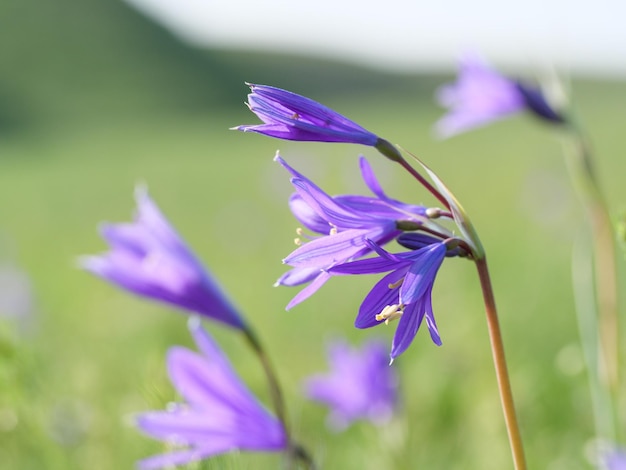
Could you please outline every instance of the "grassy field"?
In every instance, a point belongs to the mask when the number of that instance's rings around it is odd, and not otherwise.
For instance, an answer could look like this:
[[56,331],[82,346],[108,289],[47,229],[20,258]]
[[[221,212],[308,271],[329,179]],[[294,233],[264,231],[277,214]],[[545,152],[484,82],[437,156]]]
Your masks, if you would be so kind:
[[[75,268],[76,257],[105,249],[95,230],[99,221],[128,221],[133,209],[133,187],[146,182],[154,199],[254,324],[270,352],[286,391],[290,415],[298,438],[310,447],[323,468],[471,469],[498,470],[511,467],[476,273],[468,261],[453,259],[445,263],[434,290],[434,306],[444,345],[437,349],[423,331],[394,365],[401,373],[404,408],[399,421],[383,431],[363,422],[336,436],[324,429],[325,410],[302,399],[300,384],[305,375],[325,369],[324,341],[340,334],[356,344],[377,334],[391,341],[393,326],[361,331],[352,327],[357,308],[375,277],[336,278],[311,299],[287,313],[283,308],[295,291],[271,286],[284,269],[280,260],[291,251],[296,224],[285,203],[291,191],[286,172],[271,160],[276,150],[331,193],[364,192],[357,168],[358,153],[368,156],[390,194],[407,202],[435,204],[407,175],[367,147],[281,142],[227,130],[234,125],[256,121],[242,104],[246,91],[242,86],[241,99],[230,108],[207,109],[205,113],[144,116],[65,123],[34,133],[12,133],[0,140],[0,225],[2,262],[18,266],[31,277],[36,308],[22,321],[3,320],[0,355],[0,462],[12,469],[131,469],[135,460],[164,450],[161,444],[141,436],[132,426],[133,412],[161,408],[176,398],[165,376],[164,355],[172,344],[191,345],[184,315],[150,302],[134,298]],[[315,96],[375,132],[421,156],[460,198],[474,221],[488,254],[530,468],[556,470],[590,469],[584,451],[593,434],[593,423],[575,322],[569,272],[572,241],[584,227],[583,216],[568,179],[559,136],[525,115],[442,143],[432,138],[431,126],[441,113],[430,101],[431,91]],[[616,215],[625,207],[626,135],[623,131],[626,85],[617,83],[575,83],[576,106],[588,127],[600,162],[600,175]],[[251,388],[267,403],[265,383],[256,360],[235,333],[215,325],[207,325]],[[278,456],[230,455],[194,468],[278,468]]]

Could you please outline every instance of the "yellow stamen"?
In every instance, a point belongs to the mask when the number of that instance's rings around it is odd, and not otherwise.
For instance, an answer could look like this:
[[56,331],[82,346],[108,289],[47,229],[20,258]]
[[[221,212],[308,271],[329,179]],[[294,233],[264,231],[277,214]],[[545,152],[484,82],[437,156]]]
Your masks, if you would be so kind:
[[330,235],[336,235],[337,233],[337,228],[333,226],[330,231],[329,234]]
[[296,230],[296,234],[299,236],[303,236],[304,231],[303,230],[301,227],[297,227]]
[[403,312],[404,305],[393,304],[395,305],[389,305],[384,308],[380,313],[375,316],[376,321],[384,321],[387,326],[390,321],[397,320],[402,316]]
[[401,286],[404,280],[404,278],[403,278],[393,283],[388,284],[388,288],[391,289],[397,288],[397,287]]
[[295,245],[299,246],[302,245],[302,242],[300,238],[295,238],[294,241]]

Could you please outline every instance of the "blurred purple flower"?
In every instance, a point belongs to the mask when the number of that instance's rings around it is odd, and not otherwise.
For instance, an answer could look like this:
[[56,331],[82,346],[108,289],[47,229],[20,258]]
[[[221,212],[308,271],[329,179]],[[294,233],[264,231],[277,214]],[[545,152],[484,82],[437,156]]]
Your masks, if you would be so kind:
[[239,329],[245,329],[244,322],[215,281],[174,230],[144,189],[137,189],[136,196],[138,209],[134,223],[103,224],[100,230],[103,237],[110,244],[110,252],[101,255],[81,257],[79,263],[83,268],[121,288],[141,296],[173,305]]
[[375,341],[364,344],[361,349],[351,348],[345,341],[335,341],[328,347],[328,360],[331,370],[326,374],[317,374],[310,377],[305,381],[305,392],[310,399],[326,404],[330,409],[327,422],[330,428],[337,431],[345,428],[354,421],[362,419],[371,421],[378,426],[390,420],[396,408],[398,397],[398,379],[395,369],[388,365],[387,349],[382,343]]
[[611,451],[606,453],[603,457],[603,462],[605,470],[626,470],[626,454],[623,449],[614,449]]
[[392,240],[402,232],[397,228],[397,221],[402,220],[426,224],[425,207],[406,204],[388,197],[383,191],[367,161],[362,156],[360,163],[362,176],[369,189],[374,193],[375,197],[352,195],[330,196],[322,190],[310,180],[287,164],[278,154],[276,160],[293,175],[291,181],[296,190],[289,203],[293,214],[304,227],[322,236],[307,236],[311,239],[291,253],[283,262],[294,268],[277,280],[276,285],[294,286],[310,282],[288,305],[288,309],[299,303],[317,291],[331,276],[325,271],[332,266],[363,256],[371,252],[371,248],[365,241],[370,240],[382,245]]
[[447,243],[431,237],[430,243],[414,251],[395,254],[391,254],[372,242],[368,242],[378,257],[344,263],[328,269],[330,274],[350,274],[354,275],[380,273],[392,271],[380,280],[367,295],[361,304],[355,323],[356,328],[367,328],[399,319],[398,327],[394,336],[390,357],[392,361],[406,350],[413,340],[424,318],[433,342],[438,345],[442,345],[432,307],[431,294],[437,272],[448,252]]
[[206,331],[201,327],[199,318],[192,318],[189,323],[190,331],[202,355],[181,347],[175,347],[168,350],[167,363],[169,376],[178,393],[185,399],[186,403],[167,411],[146,412],[137,416],[137,425],[145,433],[154,438],[188,448],[144,459],[137,464],[142,469],[153,469],[176,466],[235,450],[269,452],[284,451],[287,447],[286,433],[281,423],[264,408],[239,379],[225,356]]
[[528,109],[537,116],[545,120],[555,123],[560,123],[564,121],[563,117],[551,107],[539,89],[516,80],[510,79],[500,74],[491,68],[480,58],[475,55],[465,55],[459,63],[460,69],[456,83],[444,85],[437,92],[437,100],[442,106],[450,109],[449,113],[436,123],[436,132],[440,137],[446,138],[509,116]]
[[254,132],[285,140],[355,143],[370,146],[376,146],[379,140],[377,136],[336,112],[306,97],[278,88],[262,85],[248,84],[252,92],[248,96],[248,107],[265,123],[257,125],[242,125],[232,129],[247,132]]

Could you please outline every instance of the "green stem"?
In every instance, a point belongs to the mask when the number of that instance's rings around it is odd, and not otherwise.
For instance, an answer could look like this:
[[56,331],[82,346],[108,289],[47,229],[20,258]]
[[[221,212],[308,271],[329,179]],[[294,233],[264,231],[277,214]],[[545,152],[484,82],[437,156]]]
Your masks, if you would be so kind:
[[616,271],[616,244],[610,215],[595,172],[590,144],[579,127],[569,127],[574,140],[575,151],[568,161],[571,175],[584,206],[591,226],[593,241],[595,284],[597,295],[601,355],[600,378],[613,398],[617,396],[619,384],[619,360],[618,301]]
[[383,155],[392,161],[400,164],[405,169],[422,185],[445,206],[450,211],[450,205],[446,198],[406,161],[397,148],[387,140],[380,138],[374,147]]
[[599,365],[603,362],[600,358],[602,351],[599,346],[599,338],[598,319],[593,276],[593,258],[587,238],[587,232],[583,231],[575,241],[572,256],[572,278],[575,306],[584,359],[587,367],[592,405],[596,432],[596,436],[612,442],[616,442],[615,404],[608,390],[600,380]]
[[260,341],[254,332],[249,326],[243,329],[244,335],[248,343],[259,359],[263,368],[268,382],[270,395],[277,418],[281,423],[284,429],[287,440],[287,455],[286,468],[290,470],[294,469],[297,462],[301,462],[310,470],[314,470],[316,467],[312,458],[304,448],[292,439],[291,433],[288,424],[286,408],[281,388],[276,374],[269,358]]
[[526,470],[526,464],[522,440],[517,419],[507,366],[503,343],[493,291],[487,265],[486,258],[475,259],[483,295],[492,353],[497,379],[501,402],[515,469],[520,470]]

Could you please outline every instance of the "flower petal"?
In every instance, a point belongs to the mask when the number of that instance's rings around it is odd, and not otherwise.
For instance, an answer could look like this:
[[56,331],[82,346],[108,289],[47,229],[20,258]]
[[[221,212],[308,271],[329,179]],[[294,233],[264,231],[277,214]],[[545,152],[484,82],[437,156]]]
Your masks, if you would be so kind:
[[399,281],[406,274],[406,269],[399,269],[384,276],[372,289],[367,295],[360,306],[358,314],[355,320],[355,326],[362,329],[371,327],[382,323],[375,318],[386,306],[399,304],[399,287],[390,288],[389,286]]
[[407,305],[418,301],[433,283],[438,270],[444,260],[447,249],[445,243],[438,243],[419,250],[420,255],[410,266],[406,275],[400,291],[400,302]]

